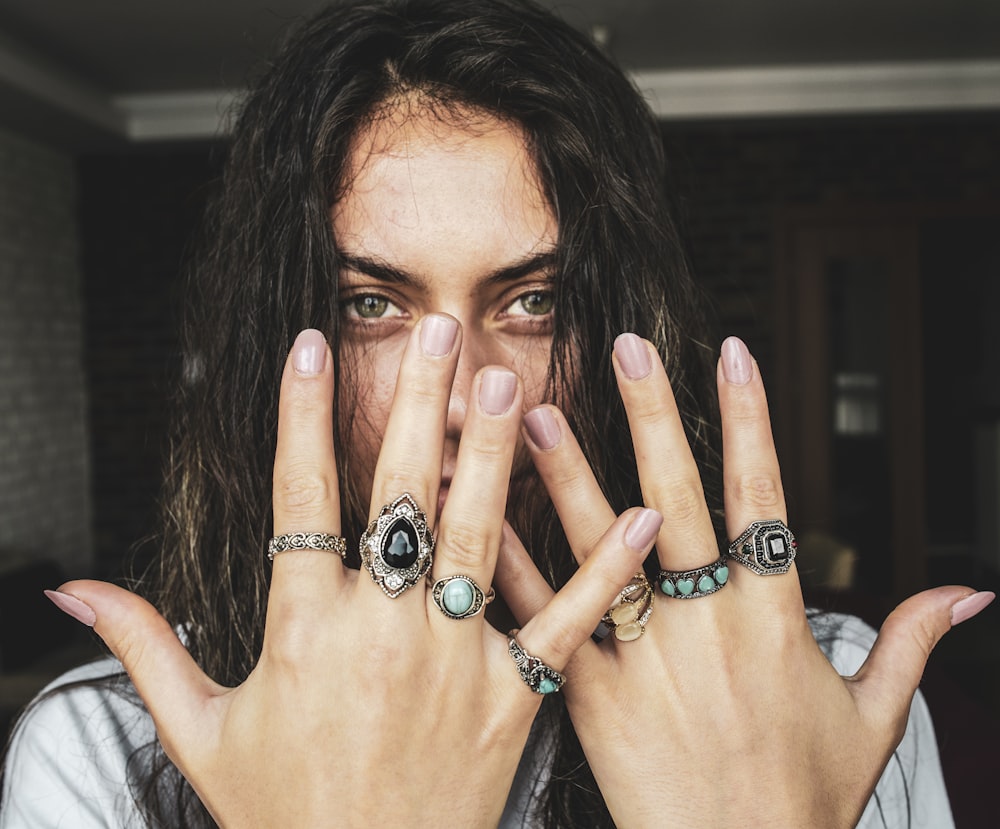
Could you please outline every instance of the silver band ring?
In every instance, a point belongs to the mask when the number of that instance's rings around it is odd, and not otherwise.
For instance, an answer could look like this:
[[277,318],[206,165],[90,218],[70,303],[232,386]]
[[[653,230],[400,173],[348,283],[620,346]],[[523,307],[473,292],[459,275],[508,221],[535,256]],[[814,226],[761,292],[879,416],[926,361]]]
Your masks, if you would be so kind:
[[488,593],[484,592],[473,579],[464,575],[454,575],[439,579],[433,583],[431,590],[434,603],[443,614],[449,618],[458,620],[474,617],[495,599],[495,590],[491,587]]
[[267,554],[268,560],[273,562],[275,555],[288,551],[311,550],[336,553],[343,559],[346,555],[346,543],[343,537],[325,533],[317,532],[313,533],[291,533],[274,536],[268,541]]
[[541,660],[527,653],[521,646],[516,637],[519,629],[513,629],[508,634],[508,651],[515,664],[522,680],[532,692],[542,695],[553,693],[559,690],[564,684],[566,680],[565,676],[551,668]]
[[409,493],[404,493],[393,501],[383,506],[375,520],[371,522],[360,540],[360,554],[362,562],[376,584],[391,598],[395,598],[425,578],[431,566],[435,541],[427,523],[427,518]]
[[658,583],[663,594],[668,597],[682,599],[692,599],[707,596],[720,590],[728,582],[729,572],[726,555],[723,555],[713,563],[696,569],[681,571],[673,571],[661,570],[658,577]]
[[778,519],[753,522],[729,547],[728,556],[758,575],[769,575],[787,573],[796,555],[797,543],[794,536],[784,522]]

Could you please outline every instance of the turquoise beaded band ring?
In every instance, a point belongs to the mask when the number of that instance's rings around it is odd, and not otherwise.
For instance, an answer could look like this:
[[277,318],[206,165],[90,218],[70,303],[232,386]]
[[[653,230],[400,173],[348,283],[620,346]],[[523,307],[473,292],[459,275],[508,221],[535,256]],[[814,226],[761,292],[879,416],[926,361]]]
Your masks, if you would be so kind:
[[636,640],[644,633],[645,625],[652,614],[654,593],[652,588],[644,573],[640,572],[636,574],[620,592],[615,604],[607,611],[601,621],[605,629],[614,635],[618,641],[627,642]]
[[343,537],[325,533],[315,532],[311,533],[289,533],[272,537],[268,542],[267,553],[268,560],[273,562],[275,555],[289,551],[310,550],[335,553],[343,560],[346,555],[346,543]]
[[542,695],[553,693],[559,690],[565,684],[565,676],[551,668],[541,660],[527,653],[521,646],[516,637],[519,629],[514,629],[508,633],[508,651],[515,664],[522,680],[532,692]]
[[758,575],[770,575],[787,573],[796,555],[797,543],[794,536],[784,522],[778,519],[753,522],[729,547],[728,556]]
[[362,562],[376,584],[391,598],[395,598],[425,578],[431,566],[435,541],[427,523],[426,515],[407,492],[388,504],[383,506],[375,520],[371,522],[360,540],[360,553]]
[[473,579],[463,575],[454,575],[439,579],[433,583],[431,589],[433,602],[447,618],[458,620],[470,618],[481,612],[495,597],[495,590],[491,587],[488,593],[484,592]]
[[691,570],[681,571],[673,571],[661,570],[658,577],[658,582],[661,592],[667,597],[682,599],[693,599],[710,595],[720,590],[728,582],[729,572],[726,556],[720,556],[720,558],[708,565]]

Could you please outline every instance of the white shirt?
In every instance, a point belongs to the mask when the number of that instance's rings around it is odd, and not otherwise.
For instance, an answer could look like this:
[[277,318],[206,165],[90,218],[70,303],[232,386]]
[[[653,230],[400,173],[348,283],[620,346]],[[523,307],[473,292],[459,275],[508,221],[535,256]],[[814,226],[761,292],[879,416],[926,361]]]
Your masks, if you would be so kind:
[[[156,738],[152,721],[124,681],[122,694],[106,687],[87,686],[56,694],[35,706],[16,730],[7,759],[0,811],[0,829],[137,829],[142,826],[128,786],[127,766],[132,752]],[[935,735],[926,703],[918,692],[913,702],[904,738],[885,771],[859,825],[865,829],[879,827],[919,829],[950,829],[954,825],[941,771]],[[525,829],[538,825],[530,816],[534,796],[544,787],[548,774],[548,740],[534,728],[500,823],[501,829]],[[829,630],[832,640],[819,639],[836,670],[845,676],[854,674],[866,657],[876,633],[858,619],[828,613],[820,618],[820,630]],[[69,671],[49,687],[104,676],[120,670],[120,664],[109,658]]]

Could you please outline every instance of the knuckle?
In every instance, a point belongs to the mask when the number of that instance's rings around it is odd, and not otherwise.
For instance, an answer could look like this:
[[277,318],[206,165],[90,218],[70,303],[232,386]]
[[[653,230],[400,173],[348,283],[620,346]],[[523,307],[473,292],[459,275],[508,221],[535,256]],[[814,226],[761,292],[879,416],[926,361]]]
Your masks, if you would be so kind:
[[463,523],[442,526],[438,543],[440,548],[445,551],[448,559],[461,569],[471,569],[480,567],[484,561],[489,543],[482,528]]
[[276,507],[295,514],[314,515],[326,506],[331,499],[332,489],[331,481],[317,469],[298,467],[293,467],[276,475],[273,495]]
[[755,473],[749,473],[738,476],[734,483],[736,501],[749,507],[771,508],[781,506],[783,502],[783,491],[779,481],[774,475]]
[[701,482],[685,478],[677,481],[664,488],[659,494],[656,506],[665,516],[669,516],[671,522],[686,525],[694,523],[700,519],[707,509]]

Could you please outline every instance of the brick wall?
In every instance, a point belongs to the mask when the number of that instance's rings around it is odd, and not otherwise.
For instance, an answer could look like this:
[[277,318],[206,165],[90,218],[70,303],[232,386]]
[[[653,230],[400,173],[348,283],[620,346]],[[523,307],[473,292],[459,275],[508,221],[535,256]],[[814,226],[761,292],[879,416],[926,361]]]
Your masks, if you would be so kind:
[[85,406],[81,289],[76,218],[76,177],[73,159],[0,130],[0,569],[20,559],[56,558],[71,574],[89,574],[92,556],[87,425]]

